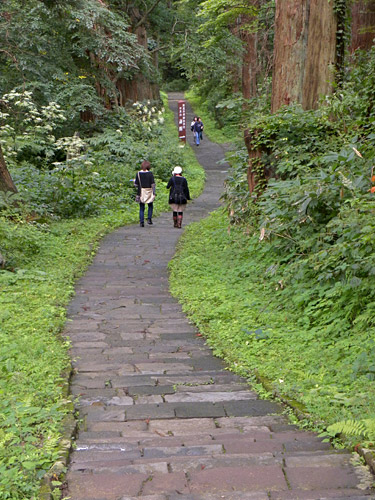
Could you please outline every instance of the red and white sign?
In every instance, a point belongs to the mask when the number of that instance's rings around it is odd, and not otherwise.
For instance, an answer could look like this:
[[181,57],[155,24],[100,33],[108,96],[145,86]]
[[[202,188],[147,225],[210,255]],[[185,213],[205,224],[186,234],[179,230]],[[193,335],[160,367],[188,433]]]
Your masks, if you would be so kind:
[[179,139],[184,142],[186,142],[186,102],[183,100],[179,100],[178,103],[178,127]]

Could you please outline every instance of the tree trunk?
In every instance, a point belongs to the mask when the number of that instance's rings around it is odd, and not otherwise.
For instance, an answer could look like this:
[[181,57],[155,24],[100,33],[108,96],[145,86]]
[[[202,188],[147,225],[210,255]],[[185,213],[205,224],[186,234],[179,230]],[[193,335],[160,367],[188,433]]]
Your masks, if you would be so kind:
[[304,109],[315,109],[319,102],[319,98],[323,95],[331,94],[333,90],[334,74],[335,69],[340,70],[343,61],[338,62],[336,56],[337,45],[336,41],[337,21],[333,8],[333,1],[329,2],[326,0],[310,0],[310,11],[308,31],[308,41],[306,53],[306,61],[304,69],[304,73],[302,95],[302,101],[300,101]]
[[352,15],[351,35],[350,52],[351,53],[358,49],[369,50],[374,45],[375,29],[375,0],[358,0],[353,4],[351,13]]
[[[160,97],[159,89],[158,85],[149,81],[141,72],[135,74],[131,80],[127,80],[123,78],[118,79],[116,86],[120,94],[120,102],[123,106],[128,101],[140,101],[148,99],[153,99],[158,100]],[[142,16],[138,10],[139,9],[134,9],[132,14],[133,26],[137,26],[133,29],[139,43],[147,52],[148,43],[147,40],[147,32],[145,27],[143,24],[137,25],[138,19]],[[158,57],[156,52],[153,57]],[[157,61],[154,60],[155,63],[159,63]]]
[[274,56],[274,62],[271,111],[275,112],[283,105],[288,105],[293,102],[300,103],[306,109],[312,109],[317,106],[320,95],[332,93],[333,70],[336,63],[336,40],[337,22],[333,7],[333,3],[326,0],[276,0]]
[[0,146],[0,190],[4,192],[10,191],[16,193],[17,193],[17,189],[13,182],[13,181],[8,170],[6,166],[5,160],[3,156],[1,145]]
[[257,92],[257,70],[258,66],[257,61],[257,34],[246,31],[241,33],[241,38],[244,43],[245,49],[242,62],[242,94],[245,99],[249,99],[256,96]]
[[[257,93],[257,80],[258,68],[257,45],[257,33],[247,30],[245,25],[250,25],[252,18],[244,16],[240,20],[240,25],[245,26],[245,30],[240,28],[240,37],[244,46],[244,51],[242,61],[242,74],[241,78],[243,99],[247,100],[256,97]],[[254,192],[257,186],[262,179],[262,176],[257,168],[261,155],[261,151],[254,149],[253,144],[252,137],[247,128],[244,132],[244,141],[248,151],[249,158],[248,162],[247,175],[248,185],[250,193]],[[258,6],[258,0],[251,0],[251,5]],[[245,101],[244,110],[248,107]]]
[[288,105],[292,102],[302,102],[302,90],[304,67],[308,35],[309,9],[310,0],[276,0],[275,25],[274,50],[274,61],[272,87],[271,112],[276,112],[282,105]]

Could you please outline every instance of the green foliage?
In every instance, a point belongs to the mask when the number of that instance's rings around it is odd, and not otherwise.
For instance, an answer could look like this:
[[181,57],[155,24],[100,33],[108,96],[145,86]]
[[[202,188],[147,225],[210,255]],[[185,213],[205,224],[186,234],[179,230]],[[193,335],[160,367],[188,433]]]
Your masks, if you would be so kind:
[[333,439],[342,435],[350,439],[353,445],[358,443],[358,440],[366,446],[373,446],[375,439],[375,419],[371,419],[353,420],[351,419],[338,422],[329,426],[322,436],[326,436]]
[[374,287],[373,277],[364,278],[358,287],[355,283],[327,282],[323,284],[315,281],[314,266],[310,264],[311,278],[298,276],[299,268],[292,269],[286,253],[281,254],[268,239],[260,241],[258,235],[246,235],[247,227],[229,226],[224,212],[217,212],[201,223],[189,227],[181,242],[176,258],[171,262],[171,290],[182,302],[185,310],[207,338],[215,353],[227,361],[231,369],[243,375],[255,372],[271,381],[274,387],[284,396],[304,404],[313,421],[319,421],[329,425],[342,420],[373,419],[375,414],[375,388],[373,375],[374,325],[372,320],[374,299],[371,294]]
[[5,93],[14,88],[20,88],[34,91],[42,104],[52,100],[66,109],[71,118],[79,116],[79,112],[88,109],[100,117],[104,112],[104,101],[97,95],[96,87],[100,84],[111,98],[116,97],[115,80],[121,76],[130,78],[131,72],[147,62],[147,56],[134,35],[129,32],[129,24],[127,18],[116,13],[102,2],[74,0],[67,2],[43,2],[36,0],[31,0],[26,3],[18,0],[6,0],[0,4],[0,37],[4,42],[3,49],[0,54],[3,70],[0,86],[0,93]]

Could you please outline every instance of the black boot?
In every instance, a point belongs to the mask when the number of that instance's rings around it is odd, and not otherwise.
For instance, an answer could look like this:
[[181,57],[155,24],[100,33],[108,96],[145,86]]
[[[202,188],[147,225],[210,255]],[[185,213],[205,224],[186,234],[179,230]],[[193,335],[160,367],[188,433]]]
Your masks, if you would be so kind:
[[177,220],[177,216],[173,216],[174,228],[177,228],[178,226]]
[[148,218],[147,220],[147,224],[152,225],[153,223],[151,218]]
[[140,222],[140,227],[144,227],[144,222]]

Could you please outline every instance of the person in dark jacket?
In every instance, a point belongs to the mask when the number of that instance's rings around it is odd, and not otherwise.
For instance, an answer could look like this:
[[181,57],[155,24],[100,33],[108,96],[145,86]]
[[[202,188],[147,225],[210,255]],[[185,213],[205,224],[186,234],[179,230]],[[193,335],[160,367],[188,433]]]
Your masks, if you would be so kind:
[[144,219],[145,205],[147,202],[148,208],[147,218],[147,222],[150,226],[154,223],[152,222],[153,206],[153,201],[155,197],[155,182],[153,174],[150,170],[151,164],[146,160],[142,162],[141,167],[142,169],[138,172],[136,177],[134,181],[134,184],[137,189],[137,197],[140,197],[141,193],[141,188],[152,188],[153,196],[149,199],[152,201],[139,202],[139,214],[140,226],[144,228]]
[[181,228],[182,226],[183,212],[187,204],[187,201],[191,199],[190,196],[188,185],[186,178],[182,176],[182,169],[180,166],[176,166],[172,172],[172,176],[169,181],[167,185],[167,189],[170,189],[169,199],[169,203],[171,208],[173,212],[173,220],[175,228]]
[[203,125],[202,121],[200,117],[199,116],[196,122],[195,122],[193,126],[193,130],[195,135],[195,142],[198,147],[200,143],[200,140],[202,140]]

